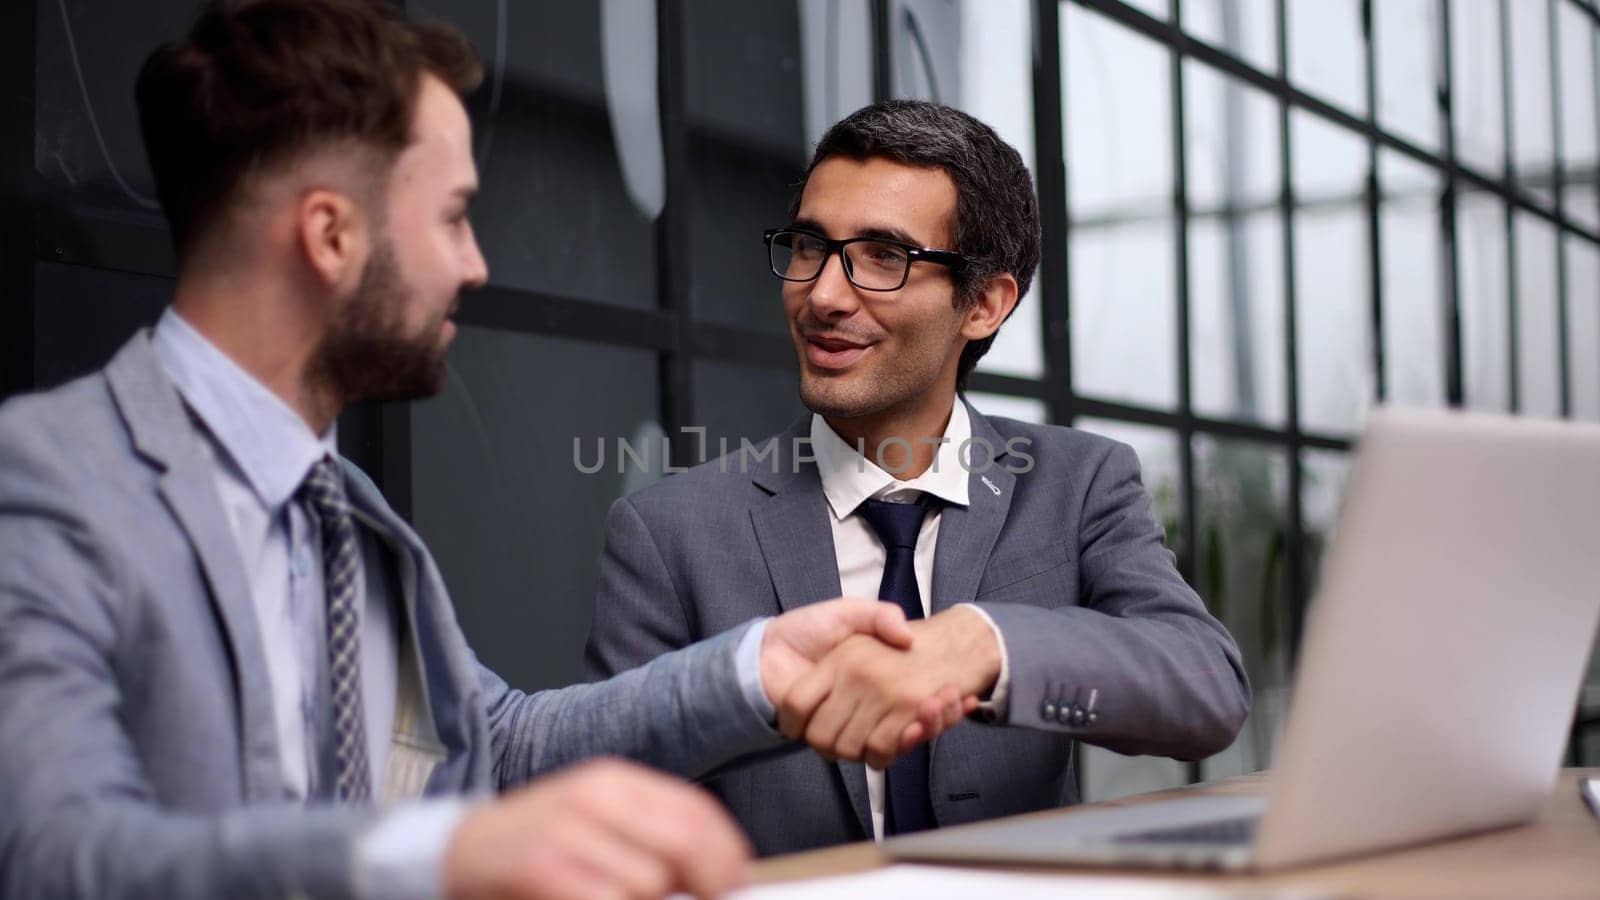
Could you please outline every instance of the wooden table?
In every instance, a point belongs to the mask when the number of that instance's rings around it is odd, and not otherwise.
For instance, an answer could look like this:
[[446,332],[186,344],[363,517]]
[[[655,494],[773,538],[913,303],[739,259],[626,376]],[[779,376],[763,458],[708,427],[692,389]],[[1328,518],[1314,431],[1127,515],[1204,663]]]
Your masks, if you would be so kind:
[[[1565,769],[1539,818],[1526,825],[1345,861],[1299,867],[1257,876],[1180,874],[1171,871],[1142,873],[1094,868],[1052,869],[1027,866],[997,867],[1020,872],[1118,873],[1136,877],[1183,880],[1223,888],[1303,888],[1339,897],[1384,898],[1530,898],[1600,898],[1600,823],[1579,797],[1576,783],[1581,774],[1600,775],[1600,769]],[[874,843],[861,843],[771,858],[756,865],[757,882],[774,882],[863,871],[890,863]],[[1266,786],[1261,774],[1035,815],[1040,816],[1072,815],[1079,810],[1131,804],[1201,792],[1213,794],[1258,793]]]

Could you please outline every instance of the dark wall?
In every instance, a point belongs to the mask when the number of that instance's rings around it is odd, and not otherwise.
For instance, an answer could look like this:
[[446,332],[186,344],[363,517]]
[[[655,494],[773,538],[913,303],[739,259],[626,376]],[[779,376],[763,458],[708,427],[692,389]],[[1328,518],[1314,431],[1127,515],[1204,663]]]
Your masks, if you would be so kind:
[[[434,550],[466,630],[480,656],[518,686],[532,688],[576,681],[589,622],[605,513],[613,500],[661,475],[661,436],[687,425],[706,425],[712,439],[758,438],[785,425],[799,412],[776,284],[766,270],[759,232],[785,219],[789,193],[805,161],[795,4],[661,0],[657,36],[669,210],[642,210],[627,191],[606,92],[601,3],[451,0],[409,3],[414,13],[456,23],[486,56],[488,83],[468,101],[483,189],[472,216],[491,271],[491,290],[466,298],[445,392],[421,403],[357,407],[341,420],[341,447],[370,472]],[[137,70],[153,47],[183,35],[198,6],[191,0],[33,0],[0,11],[0,172],[5,176],[5,244],[0,251],[0,395],[51,386],[98,368],[134,331],[153,322],[171,297],[174,262],[144,155],[131,94]],[[649,466],[616,471],[618,439],[654,446]],[[612,455],[603,470],[587,475],[574,465],[574,440],[590,450],[605,442]]]

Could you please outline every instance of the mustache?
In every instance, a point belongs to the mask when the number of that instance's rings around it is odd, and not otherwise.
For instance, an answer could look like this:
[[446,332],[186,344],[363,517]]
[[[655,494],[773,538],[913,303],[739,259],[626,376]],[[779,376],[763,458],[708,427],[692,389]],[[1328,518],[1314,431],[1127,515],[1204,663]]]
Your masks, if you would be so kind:
[[796,328],[803,339],[817,338],[819,339],[843,341],[859,345],[865,345],[875,343],[881,340],[883,335],[874,330],[847,325],[826,325],[807,318],[803,317],[796,320]]

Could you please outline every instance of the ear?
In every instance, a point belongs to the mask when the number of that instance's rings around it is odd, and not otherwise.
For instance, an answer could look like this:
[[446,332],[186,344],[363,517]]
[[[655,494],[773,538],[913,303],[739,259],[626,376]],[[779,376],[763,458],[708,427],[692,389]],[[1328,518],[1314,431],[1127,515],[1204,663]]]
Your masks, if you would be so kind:
[[351,289],[359,282],[370,246],[369,218],[363,209],[349,195],[324,188],[314,188],[303,195],[296,209],[296,233],[303,257],[311,274],[326,287],[338,293]]
[[1010,273],[1002,273],[991,278],[973,306],[964,313],[960,334],[970,341],[982,340],[994,334],[1014,309],[1019,299],[1017,281]]

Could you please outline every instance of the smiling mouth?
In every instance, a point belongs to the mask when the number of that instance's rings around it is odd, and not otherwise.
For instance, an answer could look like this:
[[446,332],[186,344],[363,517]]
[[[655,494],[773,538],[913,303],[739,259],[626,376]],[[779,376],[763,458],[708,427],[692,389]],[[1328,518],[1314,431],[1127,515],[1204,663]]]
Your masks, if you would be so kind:
[[850,367],[871,349],[872,345],[859,343],[839,338],[819,335],[805,335],[806,344],[805,355],[807,362],[813,367],[826,370],[842,370]]

